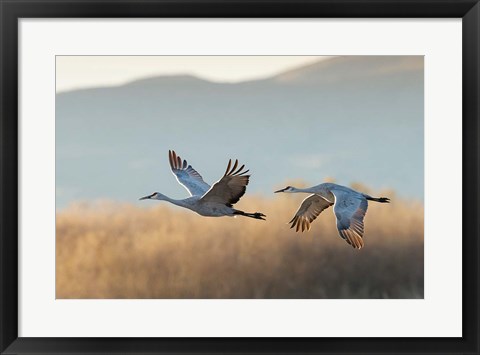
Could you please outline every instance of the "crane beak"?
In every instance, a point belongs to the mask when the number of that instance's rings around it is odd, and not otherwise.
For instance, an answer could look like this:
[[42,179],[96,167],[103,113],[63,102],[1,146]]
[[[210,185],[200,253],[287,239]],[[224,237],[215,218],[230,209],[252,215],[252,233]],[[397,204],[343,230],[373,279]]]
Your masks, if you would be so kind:
[[144,200],[149,199],[153,196],[149,195],[144,197],[142,197],[138,200]]
[[274,191],[274,193],[278,193],[283,192],[287,189],[285,188],[283,189],[279,189],[281,190]]

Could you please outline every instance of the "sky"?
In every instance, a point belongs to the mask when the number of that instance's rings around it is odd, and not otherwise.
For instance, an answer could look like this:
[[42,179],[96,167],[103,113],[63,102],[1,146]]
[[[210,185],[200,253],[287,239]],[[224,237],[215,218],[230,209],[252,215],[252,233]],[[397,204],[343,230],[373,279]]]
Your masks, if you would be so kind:
[[191,74],[201,78],[216,82],[227,82],[231,83],[257,79],[271,76],[296,67],[326,59],[332,57],[306,56],[56,56],[56,71],[63,74],[56,77],[56,93],[86,88],[121,85],[134,80],[161,75]]
[[[139,197],[157,191],[174,198],[185,198],[185,191],[173,178],[165,155],[169,149],[174,149],[200,172],[207,182],[213,183],[223,171],[229,158],[239,159],[254,174],[247,192],[271,197],[273,190],[301,181],[311,186],[333,178],[339,184],[363,183],[377,191],[392,190],[404,197],[423,198],[423,91],[423,56],[352,56],[348,57],[220,56],[158,56],[152,57],[128,56],[57,56],[56,139],[56,188],[57,208],[62,208],[73,202],[103,199],[141,203]],[[121,85],[141,79],[178,74],[190,74],[216,83],[187,80],[162,79],[139,81],[130,85]],[[296,68],[281,80],[266,80],[256,84],[238,82],[266,78]]]

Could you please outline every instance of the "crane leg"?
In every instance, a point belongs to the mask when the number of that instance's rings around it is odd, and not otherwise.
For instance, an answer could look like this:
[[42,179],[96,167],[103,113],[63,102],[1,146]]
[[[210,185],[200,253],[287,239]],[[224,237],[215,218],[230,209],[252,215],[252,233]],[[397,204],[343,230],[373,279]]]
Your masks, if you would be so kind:
[[243,211],[237,210],[236,210],[232,213],[235,215],[239,215],[248,217],[256,219],[265,220],[266,215],[265,215],[262,213],[257,212],[253,213],[248,213]]

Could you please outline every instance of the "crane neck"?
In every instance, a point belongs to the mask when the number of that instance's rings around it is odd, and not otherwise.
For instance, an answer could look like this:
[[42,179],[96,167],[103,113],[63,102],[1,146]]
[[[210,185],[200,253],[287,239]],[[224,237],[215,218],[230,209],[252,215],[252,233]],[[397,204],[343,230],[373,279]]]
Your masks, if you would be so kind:
[[307,188],[294,188],[294,192],[311,193],[320,195],[325,196],[323,195],[328,195],[328,189],[326,185],[325,184],[321,184],[319,185],[314,186]]
[[309,187],[311,188],[292,188],[294,189],[290,192],[297,193],[316,193],[317,191],[318,190],[313,187]]
[[179,200],[173,199],[167,196],[160,193],[157,193],[157,194],[154,199],[166,201],[178,206],[182,207],[186,207],[185,201],[183,200]]

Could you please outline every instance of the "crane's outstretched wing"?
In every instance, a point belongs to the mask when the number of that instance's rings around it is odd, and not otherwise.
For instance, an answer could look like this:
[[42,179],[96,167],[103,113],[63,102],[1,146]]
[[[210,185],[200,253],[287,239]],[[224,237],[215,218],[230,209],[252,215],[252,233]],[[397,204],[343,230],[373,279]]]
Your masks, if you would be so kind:
[[205,182],[202,177],[192,166],[188,164],[186,160],[182,160],[173,150],[169,151],[169,158],[171,169],[173,173],[176,177],[178,182],[187,189],[191,196],[200,196],[210,189],[210,185]]
[[341,237],[349,244],[353,247],[359,249],[364,246],[363,238],[364,228],[363,220],[368,207],[368,202],[364,196],[346,191],[336,189],[332,189],[331,191],[335,197],[334,210],[337,222],[337,228]]
[[244,194],[246,190],[246,186],[248,185],[250,175],[245,175],[249,170],[241,171],[244,169],[244,165],[237,169],[238,163],[237,159],[231,168],[232,162],[230,159],[224,176],[211,187],[201,199],[205,202],[215,202],[224,204],[230,207],[237,202]]
[[301,229],[302,232],[310,230],[310,225],[318,216],[321,212],[333,204],[320,196],[315,194],[312,194],[303,200],[294,217],[289,223],[292,223],[290,228],[294,228],[296,225],[296,233]]

